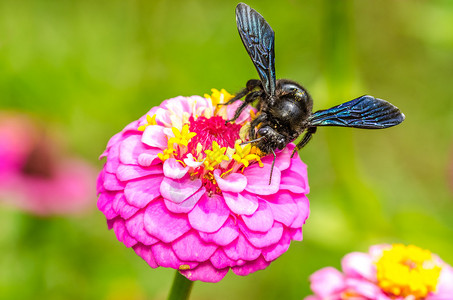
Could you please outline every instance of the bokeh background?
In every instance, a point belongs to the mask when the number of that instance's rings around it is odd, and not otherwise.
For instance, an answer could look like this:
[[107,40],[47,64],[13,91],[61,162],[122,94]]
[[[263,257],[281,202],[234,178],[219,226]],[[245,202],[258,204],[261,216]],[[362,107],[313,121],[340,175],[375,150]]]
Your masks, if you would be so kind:
[[[276,77],[293,79],[303,84],[313,95],[315,110],[324,109],[367,93],[391,101],[406,114],[403,125],[380,131],[328,128],[321,128],[300,155],[309,167],[311,215],[304,227],[304,241],[292,243],[289,251],[264,270],[243,278],[230,273],[218,284],[195,283],[191,299],[300,299],[309,293],[308,276],[317,269],[327,266],[339,267],[341,256],[352,251],[366,251],[370,245],[378,243],[397,243],[414,244],[437,253],[448,263],[453,264],[453,198],[452,194],[453,136],[453,2],[449,0],[311,1],[253,1],[247,2],[264,16],[276,32]],[[1,0],[0,5],[0,110],[27,112],[54,130],[58,130],[70,153],[80,156],[99,170],[103,163],[97,160],[110,137],[164,99],[180,95],[202,95],[215,88],[236,92],[250,79],[258,76],[238,36],[234,17],[235,1],[121,1],[117,0],[75,1],[27,1]],[[116,239],[113,232],[108,232],[104,217],[96,208],[96,196],[92,195],[92,204],[84,213],[76,216],[37,217],[7,205],[0,206],[0,299],[165,299],[175,271],[161,268],[154,270]]]

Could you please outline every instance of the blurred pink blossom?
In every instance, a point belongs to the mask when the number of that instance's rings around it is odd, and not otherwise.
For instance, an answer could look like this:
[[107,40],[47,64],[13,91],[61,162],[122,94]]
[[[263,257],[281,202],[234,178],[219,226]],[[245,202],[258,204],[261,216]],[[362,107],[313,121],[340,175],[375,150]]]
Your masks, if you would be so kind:
[[60,152],[61,146],[56,141],[44,133],[42,124],[22,114],[7,112],[0,112],[0,200],[30,213],[43,216],[81,213],[88,208],[92,202],[95,189],[92,183],[95,177],[94,169],[84,161],[66,156]]
[[252,107],[242,113],[236,123],[225,123],[234,113],[238,105],[216,106],[232,97],[225,91],[213,90],[213,95],[203,98],[198,96],[173,98],[165,101],[158,107],[154,107],[144,116],[128,125],[119,133],[111,138],[103,155],[107,160],[98,180],[98,207],[106,216],[109,228],[113,229],[119,241],[132,248],[154,269],[160,266],[174,268],[189,279],[210,282],[220,281],[230,269],[238,275],[245,275],[265,268],[288,249],[291,240],[302,240],[302,226],[309,215],[309,202],[305,195],[309,192],[305,165],[298,156],[291,158],[293,143],[278,154],[270,185],[269,180],[272,157],[262,157],[252,145],[240,146],[241,142],[246,140],[241,129],[249,124],[253,111]]
[[390,245],[383,245],[371,246],[369,253],[354,252],[347,254],[342,261],[342,272],[332,267],[323,268],[310,276],[311,288],[315,295],[306,297],[305,300],[414,300],[446,300],[453,299],[453,268],[444,262],[436,255],[428,251],[411,245],[405,246],[400,244]]

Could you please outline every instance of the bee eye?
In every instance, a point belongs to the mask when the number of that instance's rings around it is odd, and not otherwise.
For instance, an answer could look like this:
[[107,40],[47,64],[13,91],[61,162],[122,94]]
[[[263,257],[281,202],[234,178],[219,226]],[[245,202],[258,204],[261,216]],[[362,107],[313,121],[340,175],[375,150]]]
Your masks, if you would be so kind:
[[267,126],[260,128],[257,133],[260,136],[264,136],[268,134],[269,132],[269,127]]

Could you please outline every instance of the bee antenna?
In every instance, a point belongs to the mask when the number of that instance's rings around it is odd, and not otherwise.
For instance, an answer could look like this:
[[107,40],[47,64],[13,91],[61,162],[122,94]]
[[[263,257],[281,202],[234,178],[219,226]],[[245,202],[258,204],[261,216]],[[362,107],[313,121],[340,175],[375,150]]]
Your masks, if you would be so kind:
[[271,147],[271,151],[274,157],[271,167],[271,169],[269,181],[269,185],[271,184],[273,171],[276,159],[276,155],[273,149]]
[[261,137],[260,137],[256,139],[247,141],[240,144],[241,146],[244,145],[251,143],[253,143],[259,141],[265,137],[263,136]]

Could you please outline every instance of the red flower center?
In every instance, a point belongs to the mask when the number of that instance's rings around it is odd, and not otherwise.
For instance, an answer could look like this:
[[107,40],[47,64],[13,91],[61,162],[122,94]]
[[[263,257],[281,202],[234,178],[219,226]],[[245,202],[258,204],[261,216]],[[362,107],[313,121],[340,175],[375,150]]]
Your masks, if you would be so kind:
[[188,151],[190,152],[197,147],[198,142],[203,146],[203,150],[210,150],[213,142],[216,141],[220,147],[227,147],[234,148],[235,141],[239,138],[239,132],[242,125],[230,123],[225,124],[225,120],[219,116],[215,116],[208,119],[208,118],[202,116],[194,120],[193,116],[189,120],[190,125],[189,130],[196,133],[196,136],[192,138],[188,146]]

